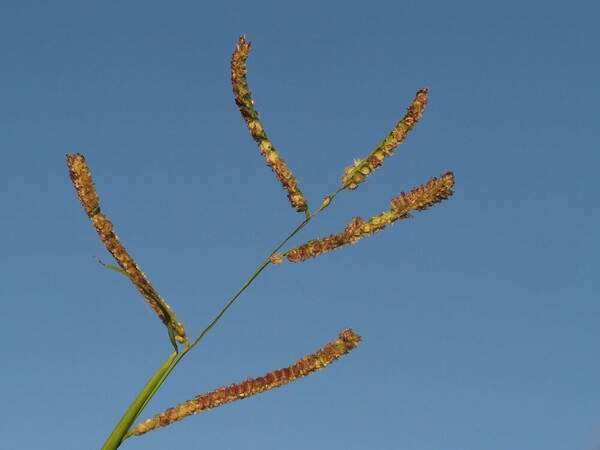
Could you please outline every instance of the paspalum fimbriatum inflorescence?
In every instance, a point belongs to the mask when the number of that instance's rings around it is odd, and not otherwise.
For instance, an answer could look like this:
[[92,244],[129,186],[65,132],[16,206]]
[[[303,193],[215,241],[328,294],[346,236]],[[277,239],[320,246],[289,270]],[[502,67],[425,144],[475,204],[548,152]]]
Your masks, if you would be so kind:
[[428,97],[428,90],[424,88],[418,91],[404,116],[384,139],[364,158],[355,160],[354,164],[343,171],[339,187],[323,199],[319,207],[312,211],[291,170],[267,136],[248,87],[246,63],[251,47],[245,36],[241,36],[231,59],[231,78],[235,101],[246,124],[261,153],[283,187],[291,205],[295,210],[304,214],[303,220],[269,255],[216,316],[194,341],[190,341],[184,327],[169,304],[161,297],[116,235],[113,224],[101,210],[99,198],[84,156],[80,154],[67,154],[67,163],[72,181],[86,213],[93,223],[100,238],[119,265],[101,264],[127,276],[166,327],[173,351],[134,400],[102,447],[104,450],[117,449],[127,437],[140,435],[203,411],[275,388],[320,370],[358,345],[362,339],[350,329],[343,330],[337,339],[312,354],[305,356],[289,367],[272,371],[261,377],[221,387],[182,403],[134,426],[134,421],[182,358],[193,349],[267,266],[283,262],[284,258],[291,262],[301,262],[352,243],[380,231],[394,222],[412,217],[410,212],[427,209],[453,195],[454,175],[448,172],[392,199],[390,209],[365,221],[359,217],[354,217],[343,230],[324,238],[313,239],[295,248],[282,250],[286,243],[332,203],[335,197],[343,191],[355,189],[390,156],[423,115]]

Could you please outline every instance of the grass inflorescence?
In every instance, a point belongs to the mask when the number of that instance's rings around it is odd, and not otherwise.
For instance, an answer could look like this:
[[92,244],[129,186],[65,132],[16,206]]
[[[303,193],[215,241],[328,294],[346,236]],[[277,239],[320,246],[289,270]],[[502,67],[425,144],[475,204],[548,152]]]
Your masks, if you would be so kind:
[[302,230],[318,215],[331,206],[335,197],[345,191],[355,189],[389,157],[421,118],[428,100],[428,88],[418,90],[408,110],[384,140],[364,158],[356,160],[354,165],[345,169],[339,186],[332,192],[325,196],[317,210],[310,211],[308,202],[298,186],[298,182],[286,163],[267,136],[248,87],[246,62],[252,45],[242,34],[231,58],[231,79],[235,101],[252,137],[258,145],[260,152],[280,182],[293,208],[305,214],[305,218],[273,249],[215,317],[211,320],[194,341],[189,341],[184,327],[171,308],[158,293],[116,235],[113,224],[101,210],[100,203],[86,159],[80,154],[67,154],[69,172],[80,201],[104,245],[118,263],[119,267],[102,264],[127,276],[157,315],[167,327],[174,350],[154,374],[131,404],[102,447],[103,450],[113,450],[119,447],[125,438],[140,435],[215,407],[264,392],[294,381],[325,367],[357,346],[362,338],[349,329],[342,331],[337,339],[314,353],[303,357],[294,364],[285,368],[272,371],[261,377],[229,385],[195,397],[133,426],[135,421],[157,391],[186,354],[190,352],[221,319],[240,296],[269,265],[282,263],[284,258],[291,262],[301,262],[355,242],[380,231],[398,221],[410,218],[412,212],[428,209],[453,195],[454,173],[448,172],[406,193],[402,192],[391,200],[389,209],[367,220],[355,216],[342,231],[323,238],[314,239],[294,248],[283,250],[288,241]]

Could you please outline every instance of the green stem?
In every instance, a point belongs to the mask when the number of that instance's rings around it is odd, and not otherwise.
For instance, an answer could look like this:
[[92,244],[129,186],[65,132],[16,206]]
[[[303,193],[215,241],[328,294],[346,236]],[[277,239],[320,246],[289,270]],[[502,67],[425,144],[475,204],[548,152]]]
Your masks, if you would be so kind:
[[[259,266],[246,282],[227,303],[219,313],[200,334],[196,340],[189,346],[187,346],[180,353],[174,352],[155,373],[127,410],[103,446],[101,450],[113,450],[118,448],[124,439],[131,437],[127,433],[133,422],[139,415],[183,357],[202,340],[205,335],[214,327],[227,311],[236,301],[239,297],[252,283],[258,276],[270,263],[270,257],[278,251],[294,236],[302,229],[328,205],[323,205],[314,213],[306,212],[306,219],[299,224],[289,235],[284,238],[281,242]],[[331,201],[341,191],[347,186],[343,185],[330,195]]]
[[188,352],[201,341],[204,336],[211,330],[238,298],[250,285],[267,266],[270,262],[270,257],[275,253],[297,233],[311,220],[307,218],[276,247],[271,253],[259,266],[247,281],[238,291],[211,322],[200,334],[196,340],[187,348],[182,351],[173,362],[173,363],[165,372],[161,380],[156,385],[153,392],[148,399],[148,402],[152,396],[159,389],[161,385],[175,367]]
[[126,411],[102,447],[102,450],[114,450],[119,447],[126,433],[143,408],[147,403],[156,390],[155,389],[158,382],[162,382],[164,373],[169,369],[177,355],[174,351],[154,374]]
[[192,348],[203,338],[206,333],[212,329],[225,313],[235,302],[238,298],[250,285],[267,266],[270,262],[270,257],[280,249],[297,233],[305,226],[308,224],[311,219],[310,217],[305,220],[276,247],[271,253],[260,265],[247,281],[238,291],[209,325],[203,330],[199,336],[193,343],[190,348]]

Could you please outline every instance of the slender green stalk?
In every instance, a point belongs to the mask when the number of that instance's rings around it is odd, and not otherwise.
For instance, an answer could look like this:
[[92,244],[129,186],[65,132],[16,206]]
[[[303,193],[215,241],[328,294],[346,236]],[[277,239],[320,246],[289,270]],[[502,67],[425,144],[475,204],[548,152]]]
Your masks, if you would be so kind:
[[[202,331],[196,340],[187,348],[177,355],[173,362],[164,372],[143,405],[141,406],[140,413],[152,397],[158,390],[162,384],[181,360],[193,347],[197,345],[206,334],[211,330],[227,311],[258,276],[270,263],[270,257],[279,250],[297,233],[310,222],[310,217],[305,220],[279,244],[263,262],[259,266],[244,285],[238,291],[206,328]],[[130,435],[125,435],[126,439]]]
[[133,423],[156,390],[155,388],[158,382],[164,380],[163,375],[171,366],[178,353],[174,352],[167,359],[154,374],[126,411],[102,447],[102,450],[114,450],[119,447],[126,433]]
[[209,325],[204,329],[196,340],[192,344],[190,348],[192,348],[204,337],[206,333],[212,329],[230,307],[234,304],[237,299],[250,285],[267,266],[270,262],[270,257],[280,249],[297,233],[310,222],[310,218],[307,218],[274,249],[269,256],[265,259],[242,287],[238,291]]
[[313,213],[306,212],[306,219],[299,224],[289,235],[285,237],[262,263],[258,267],[246,282],[227,303],[219,313],[200,334],[196,340],[188,347],[187,346],[180,352],[171,354],[167,360],[155,373],[127,410],[103,446],[101,450],[112,450],[117,449],[123,440],[130,436],[127,433],[134,421],[140,414],[173,370],[187,353],[199,343],[202,339],[218,322],[239,297],[270,263],[270,257],[280,250],[287,242],[301,230],[315,217],[330,204],[331,200],[347,186],[345,184],[326,197],[330,200],[323,203],[319,209]]

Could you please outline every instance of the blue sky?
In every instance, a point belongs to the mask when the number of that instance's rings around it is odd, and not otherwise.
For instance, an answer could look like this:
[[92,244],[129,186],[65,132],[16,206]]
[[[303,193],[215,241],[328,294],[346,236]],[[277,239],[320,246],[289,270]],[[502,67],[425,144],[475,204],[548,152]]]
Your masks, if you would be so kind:
[[283,236],[301,221],[257,150],[232,100],[228,60],[241,33],[254,43],[249,62],[249,82],[268,133],[294,172],[312,207],[337,187],[344,167],[369,153],[404,113],[418,88],[430,87],[430,101],[424,117],[397,152],[356,191],[344,193],[291,243],[339,232],[353,216],[371,217],[388,208],[389,199],[451,169],[456,175],[456,194],[450,200],[354,245],[303,263],[269,267],[203,342],[179,366],[148,407],[144,417],[211,389],[291,364],[351,327],[365,339],[358,349],[325,370],[277,390],[225,406],[125,443],[123,449],[207,448],[216,449],[406,449],[414,450],[597,449],[600,445],[598,254],[598,197],[600,77],[598,7],[595,2],[476,1],[336,2],[233,2],[4,2],[0,8],[0,86],[0,198],[2,202],[2,351],[4,362],[0,428],[5,448],[98,449],[120,415],[170,349],[163,327],[126,279],[97,265],[92,255],[111,261],[77,200],[65,167],[64,153],[84,153],[93,172],[104,210],[115,224],[118,235],[194,336],[205,326]]

